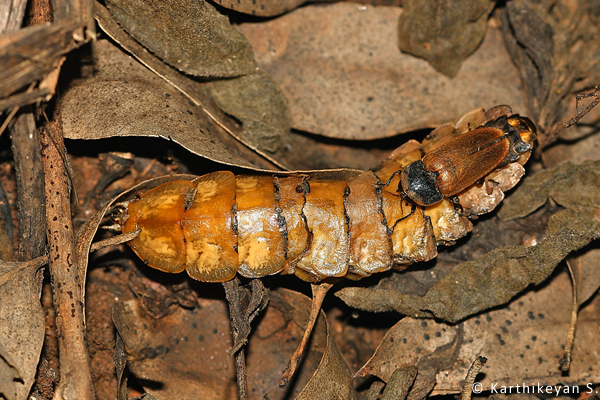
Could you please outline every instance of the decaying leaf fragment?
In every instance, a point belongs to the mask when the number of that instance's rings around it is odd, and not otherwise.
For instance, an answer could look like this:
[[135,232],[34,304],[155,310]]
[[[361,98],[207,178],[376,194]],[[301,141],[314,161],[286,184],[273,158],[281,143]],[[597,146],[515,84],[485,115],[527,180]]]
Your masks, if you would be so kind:
[[194,105],[178,91],[121,51],[106,40],[100,40],[92,44],[92,52],[94,63],[94,71],[85,70],[83,79],[72,82],[61,98],[62,116],[64,136],[71,139],[98,139],[117,136],[130,136],[161,137],[175,141],[193,153],[223,163],[254,168],[254,164],[236,142],[232,143],[222,139],[221,129],[202,108]]
[[0,396],[10,400],[25,399],[29,393],[34,382],[37,368],[44,338],[44,329],[45,325],[44,316],[39,300],[42,275],[38,269],[47,262],[47,257],[43,256],[27,262],[0,262],[0,298],[5,299],[0,306]]
[[403,3],[404,11],[400,17],[398,25],[399,39],[399,45],[401,50],[427,60],[437,70],[450,77],[454,77],[457,73],[463,60],[475,50],[483,40],[487,27],[487,19],[495,4],[494,1],[484,0],[464,2],[427,0],[410,0]]
[[396,369],[412,365],[422,365],[425,358],[433,356],[454,340],[458,357],[444,359],[451,363],[444,366],[439,356],[436,363],[429,365],[438,367],[438,372],[433,378],[432,396],[454,394],[461,392],[469,364],[464,360],[471,360],[484,354],[488,361],[478,377],[484,391],[489,390],[493,384],[500,385],[502,381],[508,384],[579,385],[600,380],[598,370],[590,371],[588,366],[600,363],[599,354],[588,347],[600,326],[596,316],[600,301],[597,297],[581,311],[580,324],[573,354],[573,365],[569,376],[563,376],[558,366],[558,360],[561,356],[565,329],[570,317],[569,299],[571,290],[567,274],[562,272],[549,283],[537,290],[532,290],[516,298],[506,307],[472,317],[456,325],[430,320],[422,320],[406,317],[390,329],[372,357],[359,371],[359,375],[372,374],[389,383]]
[[183,1],[146,0],[132,1],[108,0],[107,6],[114,18],[137,40],[167,63],[185,73],[201,77],[232,77],[253,73],[256,69],[252,49],[246,39],[229,23],[228,18],[217,11],[211,3],[204,1]]
[[577,164],[565,163],[554,169],[542,172],[527,181],[505,206],[499,216],[505,218],[522,216],[534,211],[550,198],[567,208],[556,213],[550,217],[545,238],[532,247],[519,246],[496,249],[478,260],[469,261],[458,265],[444,278],[430,289],[424,296],[405,295],[392,289],[345,288],[336,294],[351,306],[371,311],[384,311],[395,310],[407,315],[425,317],[433,316],[451,322],[460,321],[468,316],[495,306],[503,304],[530,285],[538,285],[546,279],[558,263],[571,252],[583,247],[599,236],[600,228],[600,218],[597,207],[600,202],[599,188],[600,182],[598,174],[599,161]]
[[[229,319],[225,303],[217,300],[199,299],[199,306],[191,310],[178,309],[172,314],[160,319],[153,319],[142,310],[137,300],[118,303],[113,310],[113,319],[125,346],[129,370],[143,382],[149,393],[161,398],[237,400],[231,357],[227,354],[231,351]],[[281,373],[297,343],[290,338],[300,336],[310,308],[310,301],[306,296],[284,289],[271,292],[271,303],[257,326],[247,353],[248,377],[249,392],[257,394],[257,398],[267,394],[271,400],[293,398],[300,400],[335,398],[346,399],[355,398],[350,372],[328,331],[326,321],[322,315],[317,323],[315,334],[302,368],[288,390],[281,390],[278,385]]]

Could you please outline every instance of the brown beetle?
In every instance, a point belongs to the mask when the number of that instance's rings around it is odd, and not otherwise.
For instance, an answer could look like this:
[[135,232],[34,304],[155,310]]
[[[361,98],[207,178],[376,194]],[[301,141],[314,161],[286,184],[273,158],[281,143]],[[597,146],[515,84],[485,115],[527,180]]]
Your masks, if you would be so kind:
[[451,197],[461,192],[498,168],[518,160],[520,155],[531,150],[531,144],[536,132],[535,126],[529,119],[515,115],[508,118],[504,116],[489,122],[482,127],[468,132],[453,139],[441,146],[425,154],[422,159],[409,164],[401,173],[401,188],[408,197],[418,205],[427,206],[440,202],[444,198]]
[[[536,129],[529,119],[507,113],[465,133],[440,134],[435,144],[421,145],[413,141],[398,149],[376,169],[344,179],[317,179],[309,174],[245,175],[237,176],[227,171],[214,172],[189,181],[173,181],[150,190],[123,208],[120,222],[124,233],[141,229],[140,235],[129,243],[138,256],[150,266],[168,272],[187,271],[193,278],[203,281],[220,282],[232,279],[237,273],[250,279],[278,273],[294,273],[304,280],[315,282],[330,277],[358,278],[395,268],[403,268],[413,262],[429,260],[437,255],[436,244],[447,244],[465,235],[472,227],[461,208],[447,198],[471,189],[493,172],[525,160],[530,152]],[[513,179],[511,184],[503,185],[505,191],[517,182]]]

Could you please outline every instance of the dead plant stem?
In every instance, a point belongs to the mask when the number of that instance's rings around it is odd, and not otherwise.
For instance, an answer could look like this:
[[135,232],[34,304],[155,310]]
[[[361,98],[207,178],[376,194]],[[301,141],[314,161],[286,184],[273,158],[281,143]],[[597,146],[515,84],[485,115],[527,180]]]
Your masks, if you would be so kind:
[[81,268],[76,255],[70,205],[68,174],[58,145],[64,148],[62,137],[49,128],[49,123],[40,131],[40,144],[44,174],[47,234],[49,253],[49,269],[51,277],[59,346],[60,378],[54,396],[54,400],[94,400],[94,393],[90,362],[86,344],[83,289],[85,282],[85,270]]

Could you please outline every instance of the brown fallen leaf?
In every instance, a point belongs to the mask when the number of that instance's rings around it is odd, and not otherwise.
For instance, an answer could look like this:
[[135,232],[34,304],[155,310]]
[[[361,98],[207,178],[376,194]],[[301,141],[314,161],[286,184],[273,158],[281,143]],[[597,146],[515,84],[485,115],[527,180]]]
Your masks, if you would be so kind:
[[44,316],[39,300],[42,276],[40,269],[47,261],[47,257],[43,256],[30,261],[22,262],[0,262],[0,296],[4,300],[0,308],[0,395],[10,400],[26,399],[34,382],[44,339],[44,329],[45,325]]
[[[510,198],[506,200],[498,215],[500,219],[508,220],[525,216],[533,212],[551,199],[551,200],[568,209],[596,208],[600,197],[600,161],[587,160],[581,163],[575,163],[568,161],[558,165],[554,168],[542,171],[535,175],[525,179],[522,186]],[[595,220],[592,216],[591,224]]]
[[[456,120],[465,113],[477,107],[490,108],[497,104],[510,104],[516,113],[527,114],[521,95],[519,77],[504,46],[499,30],[490,23],[483,43],[464,63],[456,77],[451,79],[436,71],[425,61],[399,51],[397,45],[397,22],[402,12],[400,8],[367,6],[348,3],[337,3],[329,5],[308,5],[278,18],[263,22],[242,24],[238,27],[251,43],[259,66],[270,74],[290,103],[293,128],[330,137],[351,140],[382,138],[416,129],[436,126],[443,123]],[[308,31],[305,26],[314,27]]]
[[187,74],[203,77],[233,77],[255,72],[256,66],[251,48],[245,38],[231,26],[227,17],[218,12],[213,5],[208,2],[155,1],[151,0],[130,1],[109,0],[107,6],[114,18],[138,41],[168,64]]
[[[600,304],[599,299],[595,300],[582,311],[579,331],[575,344],[573,364],[569,377],[562,376],[557,363],[562,354],[565,327],[570,318],[570,303],[564,299],[570,297],[570,287],[567,274],[562,272],[546,286],[538,290],[532,290],[513,300],[507,307],[472,317],[461,323],[464,332],[459,345],[459,356],[450,367],[437,373],[435,387],[430,395],[442,395],[459,393],[465,376],[470,366],[468,360],[484,354],[488,361],[479,377],[484,391],[490,390],[493,384],[548,385],[579,385],[600,380],[599,373],[588,370],[588,366],[598,365],[600,359],[597,353],[589,350],[589,344],[600,324],[594,316]],[[413,364],[443,344],[449,342],[455,334],[457,327],[440,322],[419,320],[406,317],[390,330],[371,359],[358,373],[363,374],[374,374],[385,381],[389,380],[395,368]]]
[[[224,145],[233,149],[249,162],[253,162],[265,168],[278,170],[282,168],[282,164],[278,164],[272,157],[283,159],[280,155],[266,155],[260,140],[252,142],[245,135],[243,130],[253,120],[249,120],[242,114],[244,125],[243,127],[234,119],[226,115],[216,104],[209,94],[208,89],[209,82],[199,82],[186,75],[180,73],[152,54],[129,35],[114,19],[108,10],[102,4],[95,2],[95,17],[103,31],[124,50],[134,56],[138,61],[180,92],[183,96],[188,98],[193,104],[201,108],[214,122],[216,128],[213,132],[217,134],[218,141],[222,141]],[[235,108],[236,114],[244,113],[246,111],[242,105]],[[287,134],[289,130],[289,120],[283,127],[282,135]],[[272,97],[281,96],[278,90],[272,90]],[[273,87],[265,85],[265,91]],[[251,111],[253,105],[248,105]],[[269,165],[266,160],[275,165]]]
[[514,62],[518,66],[526,97],[531,114],[547,137],[540,137],[541,144],[544,148],[556,139],[556,131],[569,108],[568,105],[575,93],[594,87],[600,80],[600,64],[597,17],[594,13],[593,0],[562,0],[550,3],[539,3],[535,4],[521,0],[508,2],[498,13],[502,22],[502,30],[507,47]]
[[416,364],[422,358],[433,353],[438,349],[453,342],[457,336],[457,329],[444,323],[422,320],[406,317],[393,326],[388,332],[370,360],[356,372],[355,376],[364,376],[368,374],[375,375],[387,383],[398,368]]
[[[113,313],[114,321],[125,345],[130,370],[150,393],[160,398],[237,399],[232,361],[228,354],[231,348],[231,337],[228,314],[224,301],[199,299],[199,306],[192,310],[177,309],[173,314],[160,319],[154,319],[145,314],[136,300],[116,304]],[[353,399],[354,391],[349,370],[331,339],[324,318],[319,318],[311,346],[300,373],[287,390],[280,390],[277,384],[289,356],[295,348],[295,338],[301,336],[311,302],[306,296],[284,289],[271,292],[271,303],[251,337],[247,354],[249,397],[255,399],[268,395],[270,399],[295,398],[299,400],[332,398]]]
[[267,17],[274,16],[288,12],[310,0],[244,0],[230,1],[216,0],[217,3],[223,7],[239,12],[256,16]]
[[451,0],[447,1],[432,1],[406,0],[403,5],[404,9],[400,17],[398,26],[399,36],[399,45],[401,50],[427,60],[438,71],[450,77],[454,77],[459,70],[463,60],[473,52],[484,39],[488,23],[488,17],[495,5],[495,1],[485,0],[472,1],[467,3],[457,3]]
[[222,163],[256,168],[255,164],[239,153],[236,148],[229,143],[219,140],[220,135],[216,131],[220,129],[202,108],[194,105],[178,91],[105,40],[100,40],[93,44],[94,73],[87,72],[87,78],[74,81],[64,93],[61,100],[63,127],[65,137],[72,139],[98,139],[116,136],[134,136],[161,137],[175,141],[193,153]]

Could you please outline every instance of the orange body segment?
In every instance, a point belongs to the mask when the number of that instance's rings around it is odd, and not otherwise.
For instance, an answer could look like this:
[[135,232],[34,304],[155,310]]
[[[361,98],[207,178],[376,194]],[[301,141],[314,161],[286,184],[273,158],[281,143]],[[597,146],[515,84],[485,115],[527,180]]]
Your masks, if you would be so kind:
[[279,205],[281,213],[286,225],[287,239],[286,265],[285,270],[286,273],[293,273],[298,262],[307,252],[310,247],[310,236],[303,213],[305,201],[305,195],[303,187],[304,178],[296,176],[288,177],[274,177],[278,187],[279,197]]
[[239,265],[238,271],[242,276],[250,278],[261,277],[279,272],[284,268],[286,260],[285,256],[286,242],[276,208],[275,189],[273,176],[257,176],[243,175],[237,177],[236,184],[237,218]]
[[382,209],[386,219],[388,228],[391,233],[391,238],[393,245],[393,255],[395,264],[409,264],[419,261],[427,261],[436,257],[437,255],[436,241],[433,235],[433,228],[429,218],[425,216],[422,208],[417,208],[412,213],[412,204],[403,199],[401,196],[391,194],[383,190],[382,195],[383,202]]
[[190,276],[200,281],[215,282],[225,281],[233,278],[238,270],[238,255],[236,248],[238,240],[233,228],[234,222],[234,215],[232,211],[236,203],[236,180],[233,173],[226,171],[221,171],[199,177],[194,182],[196,186],[196,192],[190,207],[186,210],[182,219],[183,231],[186,239],[187,257],[187,270]]
[[392,255],[392,244],[383,221],[383,216],[381,212],[374,212],[374,210],[381,210],[380,190],[377,186],[378,180],[372,172],[366,172],[348,181],[348,186],[350,190],[347,200],[346,212],[349,220],[350,248],[350,264],[357,273],[367,275],[388,270],[391,268],[393,262]]
[[194,185],[188,181],[175,181],[160,186],[149,191],[142,195],[139,200],[128,205],[128,218],[123,227],[123,233],[131,232],[141,228],[140,236],[128,243],[131,247],[142,260],[152,267],[167,272],[177,273],[183,271],[186,267],[186,249],[183,231],[180,223],[182,218],[187,194],[194,189]]
[[[349,242],[348,227],[346,220],[344,200],[347,186],[345,181],[323,181],[315,180],[310,182],[310,192],[306,194],[306,202],[304,208],[308,229],[312,233],[310,250],[298,263],[297,275],[306,272],[312,277],[318,280],[328,277],[343,277],[348,269],[349,251]],[[304,279],[312,280],[305,275]]]

